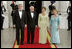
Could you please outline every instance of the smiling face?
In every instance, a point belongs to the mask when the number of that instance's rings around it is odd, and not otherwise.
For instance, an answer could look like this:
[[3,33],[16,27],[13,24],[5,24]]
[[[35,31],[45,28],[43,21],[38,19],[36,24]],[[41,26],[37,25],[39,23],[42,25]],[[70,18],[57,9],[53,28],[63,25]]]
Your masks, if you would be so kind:
[[42,7],[42,12],[45,12],[46,10],[46,8],[44,7]]
[[42,12],[45,12],[45,9],[43,7]]
[[34,6],[30,6],[30,11],[34,11]]
[[53,10],[53,14],[56,15],[58,13],[57,10]]
[[18,7],[18,9],[22,10],[22,4],[19,4]]

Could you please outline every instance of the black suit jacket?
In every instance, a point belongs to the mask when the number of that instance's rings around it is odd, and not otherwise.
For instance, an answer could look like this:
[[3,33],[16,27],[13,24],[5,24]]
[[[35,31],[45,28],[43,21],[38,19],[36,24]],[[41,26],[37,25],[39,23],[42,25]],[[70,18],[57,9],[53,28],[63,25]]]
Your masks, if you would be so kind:
[[25,11],[23,9],[22,12],[22,18],[20,20],[19,11],[17,9],[15,12],[15,16],[14,19],[15,17],[15,22],[16,26],[24,25],[23,26],[26,24],[27,24],[27,16]]
[[31,13],[30,10],[27,14],[27,26],[34,27],[35,27],[35,24],[36,26],[38,22],[37,21],[37,14],[34,10],[34,17],[32,19],[31,14]]

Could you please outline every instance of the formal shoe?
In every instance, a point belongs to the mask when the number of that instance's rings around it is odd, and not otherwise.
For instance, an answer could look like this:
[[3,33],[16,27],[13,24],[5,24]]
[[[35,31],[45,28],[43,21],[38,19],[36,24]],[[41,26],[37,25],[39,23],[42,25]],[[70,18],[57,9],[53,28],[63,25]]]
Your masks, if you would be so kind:
[[5,30],[3,28],[0,30]]
[[19,45],[19,42],[17,42],[17,45]]
[[33,42],[30,44],[35,44]]
[[55,45],[57,43],[51,43]]
[[67,31],[70,31],[70,29],[67,29]]
[[15,28],[17,27],[12,27]]
[[27,44],[30,44],[28,41]]
[[20,44],[23,45],[23,43]]

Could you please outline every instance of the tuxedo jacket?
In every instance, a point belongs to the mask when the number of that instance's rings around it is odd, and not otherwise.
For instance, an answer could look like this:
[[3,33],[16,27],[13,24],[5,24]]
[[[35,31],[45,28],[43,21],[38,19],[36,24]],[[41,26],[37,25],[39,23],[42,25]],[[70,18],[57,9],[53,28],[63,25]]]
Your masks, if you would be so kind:
[[34,10],[34,15],[32,19],[31,12],[29,12],[31,11],[27,12],[27,26],[30,27],[35,27],[35,25],[37,25],[38,21],[37,23],[38,18],[37,20],[37,14]]
[[19,25],[25,26],[23,25],[27,24],[27,16],[25,11],[23,9],[22,12],[22,18],[20,20],[19,11],[17,9],[15,12],[15,16],[14,19],[15,17],[15,22],[16,26],[21,26]]

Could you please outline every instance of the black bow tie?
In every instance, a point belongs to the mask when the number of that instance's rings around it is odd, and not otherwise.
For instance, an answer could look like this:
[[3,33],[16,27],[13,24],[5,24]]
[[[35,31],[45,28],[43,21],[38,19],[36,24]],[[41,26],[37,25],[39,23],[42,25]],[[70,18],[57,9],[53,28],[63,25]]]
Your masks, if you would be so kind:
[[23,10],[18,10],[21,11]]
[[31,13],[34,13],[34,11],[31,11]]

